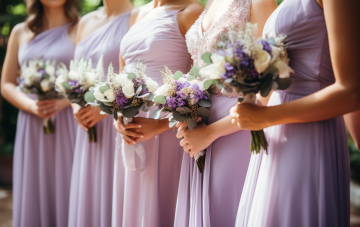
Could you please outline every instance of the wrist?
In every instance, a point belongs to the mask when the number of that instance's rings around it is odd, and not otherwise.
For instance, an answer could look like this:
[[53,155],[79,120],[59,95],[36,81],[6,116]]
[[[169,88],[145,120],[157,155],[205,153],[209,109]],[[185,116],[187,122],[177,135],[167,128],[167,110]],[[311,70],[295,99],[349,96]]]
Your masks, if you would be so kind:
[[214,124],[209,124],[211,125],[207,125],[206,127],[208,134],[208,136],[206,136],[210,139],[208,140],[214,141],[220,137],[221,137],[221,136],[218,131],[215,127]]
[[157,120],[157,124],[158,124],[157,128],[158,130],[158,134],[160,134],[170,129],[169,127],[169,123],[168,119],[160,119],[162,120]]

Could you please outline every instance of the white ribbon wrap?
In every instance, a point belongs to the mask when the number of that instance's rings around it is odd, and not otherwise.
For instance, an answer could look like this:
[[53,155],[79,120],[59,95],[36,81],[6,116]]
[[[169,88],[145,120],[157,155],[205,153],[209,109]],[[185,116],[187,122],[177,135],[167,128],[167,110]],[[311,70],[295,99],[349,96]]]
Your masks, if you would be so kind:
[[[128,170],[133,171],[138,171],[136,170],[142,171],[144,170],[147,164],[147,156],[146,151],[144,147],[141,142],[134,145],[126,145],[124,139],[122,142],[122,153],[124,165]],[[124,117],[124,124],[131,123],[133,119]],[[140,165],[135,162],[136,158],[136,154],[138,156],[140,160]]]

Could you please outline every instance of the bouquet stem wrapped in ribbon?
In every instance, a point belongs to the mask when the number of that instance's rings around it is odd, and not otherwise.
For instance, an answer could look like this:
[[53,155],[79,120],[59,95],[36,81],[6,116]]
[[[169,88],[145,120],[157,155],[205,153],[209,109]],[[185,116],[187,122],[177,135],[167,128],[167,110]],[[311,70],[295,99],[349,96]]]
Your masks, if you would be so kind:
[[[210,100],[210,96],[205,87],[203,82],[202,82],[195,78],[198,77],[198,68],[194,67],[189,74],[183,74],[182,72],[178,71],[174,74],[165,66],[166,72],[161,72],[165,83],[155,92],[155,96],[153,100],[158,107],[152,114],[152,118],[158,119],[161,112],[165,112],[170,113],[169,118],[169,127],[172,128],[179,122],[186,122],[190,131],[197,125],[197,119],[200,117],[210,117],[210,111],[206,108],[211,106],[212,104]],[[194,155],[198,168],[201,173],[204,171],[205,163],[205,151],[201,151]]]
[[[202,59],[208,64],[200,70],[200,76],[205,79],[207,84],[212,84],[217,86],[221,89],[223,93],[228,93],[234,90],[241,94],[243,97],[239,98],[239,102],[244,102],[255,103],[256,100],[255,95],[258,93],[264,97],[268,96],[272,90],[286,90],[291,84],[290,73],[294,73],[292,69],[288,66],[289,62],[284,41],[286,37],[283,35],[276,37],[256,38],[257,25],[247,23],[245,28],[237,32],[230,27],[229,32],[221,35],[220,41],[214,46],[214,53],[204,53]],[[250,132],[252,136],[251,141],[250,152],[259,153],[261,149],[267,150],[268,145],[263,130]]]
[[[55,83],[57,89],[59,93],[67,97],[71,103],[76,103],[82,108],[86,106],[86,92],[93,87],[98,80],[102,80],[104,76],[103,61],[103,56],[101,56],[95,69],[92,66],[92,60],[85,61],[82,57],[79,62],[71,61],[70,66],[69,72],[64,64],[62,64],[59,70],[59,75]],[[88,129],[89,142],[96,142],[97,140],[96,128],[94,127]]]
[[[24,62],[21,68],[21,74],[18,79],[19,87],[21,91],[27,94],[31,94],[36,95],[38,100],[40,101],[48,99],[59,99],[64,97],[58,94],[54,87],[57,75],[56,66],[56,61],[46,60],[45,62],[43,58],[38,59],[34,58],[28,62]],[[44,134],[51,134],[55,132],[55,127],[51,119],[43,119]]]
[[[141,111],[148,112],[153,104],[152,100],[153,94],[158,87],[158,83],[145,75],[145,71],[146,67],[139,61],[136,69],[132,72],[127,72],[125,68],[120,74],[115,74],[111,63],[110,64],[106,81],[98,82],[95,87],[90,88],[88,92],[85,95],[85,99],[88,104],[94,106],[99,106],[102,114],[114,115],[114,124],[118,119],[119,114],[123,116],[123,121],[125,125],[132,122],[133,118]],[[147,161],[146,151],[141,143],[129,146],[122,143],[123,147],[122,151],[123,153],[123,157],[126,168],[132,171],[137,170],[142,170],[145,168]],[[135,153],[141,158],[141,164],[139,168],[135,166]]]

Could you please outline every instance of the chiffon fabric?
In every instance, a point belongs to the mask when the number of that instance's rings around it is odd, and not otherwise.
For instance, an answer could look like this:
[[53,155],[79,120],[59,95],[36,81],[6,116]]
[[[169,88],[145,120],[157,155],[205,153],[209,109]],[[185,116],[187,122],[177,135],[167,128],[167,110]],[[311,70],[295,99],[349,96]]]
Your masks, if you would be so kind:
[[[221,137],[214,141],[206,150],[206,157],[204,173],[200,174],[197,168],[196,162],[184,152],[177,202],[176,215],[174,227],[199,227],[234,226],[236,218],[238,206],[246,175],[250,158],[249,148],[250,144],[250,131],[240,131],[229,135]],[[206,52],[212,52],[212,47],[220,38],[220,34],[227,32],[230,24],[236,30],[247,23],[250,12],[250,0],[237,0],[231,3],[227,11],[216,21],[212,25],[207,31],[203,32],[202,23],[202,19],[211,5],[213,1],[210,0],[207,5],[203,13],[191,28],[186,35],[186,40],[189,52],[192,54],[192,58],[202,66],[206,64],[201,60],[201,55]],[[209,123],[210,124],[229,116],[229,112],[232,107],[237,104],[237,94],[232,93],[227,97],[223,95],[218,89],[212,89],[210,113]]]
[[[309,123],[278,125],[267,128],[265,132],[269,145],[267,154],[263,151],[257,155],[252,156],[238,212],[236,226],[260,226],[279,227],[292,226],[296,227],[323,226],[349,226],[349,206],[349,185],[350,181],[348,149],[344,123],[342,116],[332,119]],[[335,82],[330,56],[328,38],[323,10],[318,6],[315,0],[287,0],[282,3],[269,18],[264,29],[264,35],[274,36],[280,34],[287,34],[286,40],[290,61],[290,67],[296,72],[291,75],[293,82],[289,89],[282,91],[275,91],[269,101],[269,106],[278,105],[298,99],[311,94]]]
[[[121,226],[125,227],[130,226],[138,227],[142,226],[151,227],[167,227],[173,225],[176,202],[176,197],[178,188],[183,150],[179,144],[180,140],[176,138],[176,131],[169,130],[147,141],[141,142],[146,151],[147,161],[146,167],[142,170],[131,171],[126,168],[124,191],[121,190],[122,185],[118,184],[114,185],[114,194],[124,193],[124,199],[123,203],[114,200],[113,216],[122,216],[124,220],[114,220],[112,226],[117,227]],[[153,10],[140,21],[133,25],[122,41],[121,46],[121,54],[125,62],[126,71],[131,72],[136,66],[139,59],[146,66],[146,70],[145,74],[162,85],[163,81],[160,71],[165,71],[164,66],[167,66],[174,73],[179,70],[186,73],[190,70],[191,62],[190,54],[187,51],[185,41],[181,34],[177,20],[177,14],[180,10],[165,10],[161,7]],[[115,163],[119,164],[123,161],[121,158],[122,150],[121,146],[117,146],[116,151],[117,158]],[[137,117],[149,118],[155,107],[154,107],[147,113],[141,112]],[[120,133],[117,139],[121,140]],[[116,173],[119,179],[120,174]]]
[[[55,127],[55,134],[45,134],[43,130],[43,120],[35,115],[20,110],[18,116],[14,153],[13,198],[13,225],[17,227],[46,227],[50,226],[59,227],[67,226],[69,202],[70,186],[73,157],[73,151],[75,144],[76,123],[73,116],[71,107],[68,107],[57,113],[52,119]],[[29,42],[23,44],[19,47],[18,54],[18,60],[20,65],[29,60],[42,57],[46,60],[49,59],[69,65],[70,61],[73,57],[75,47],[69,39],[68,34],[69,23],[52,29],[47,30],[37,35]]]
[[[113,116],[108,116],[95,125],[97,136],[97,142],[93,143],[89,143],[88,134],[78,126],[77,130],[75,150],[71,184],[71,190],[69,220],[68,227],[106,227],[111,226],[112,212],[112,198],[114,163],[114,157],[116,130],[113,126]],[[117,17],[110,22],[96,30],[87,37],[78,43],[75,52],[75,59],[78,60],[83,56],[86,61],[91,57],[94,68],[100,56],[104,55],[104,64],[105,74],[107,71],[107,66],[112,62],[114,69],[118,71],[119,67],[119,48],[122,38],[128,30],[130,13],[128,12]],[[123,168],[119,168],[117,174],[123,174]]]

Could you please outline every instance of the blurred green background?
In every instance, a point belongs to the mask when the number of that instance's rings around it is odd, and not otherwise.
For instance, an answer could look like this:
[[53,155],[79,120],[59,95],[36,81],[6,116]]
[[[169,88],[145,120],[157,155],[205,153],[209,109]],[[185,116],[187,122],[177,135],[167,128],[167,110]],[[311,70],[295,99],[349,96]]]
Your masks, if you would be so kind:
[[[26,8],[23,0],[0,0],[0,33],[1,31],[0,40],[0,72],[1,70],[5,55],[8,38],[12,29],[15,25],[24,21],[26,17]],[[14,142],[16,129],[17,117],[17,110],[0,96],[0,155],[5,155],[13,153]],[[352,178],[360,183],[360,153],[356,148],[350,136],[348,137],[350,157],[350,164],[352,172]],[[102,0],[80,0],[80,4],[79,11],[82,16],[102,6]],[[136,0],[133,2],[135,6],[140,6],[151,1],[148,0]],[[207,0],[199,0],[204,5],[206,4]],[[279,5],[283,0],[278,0]]]

